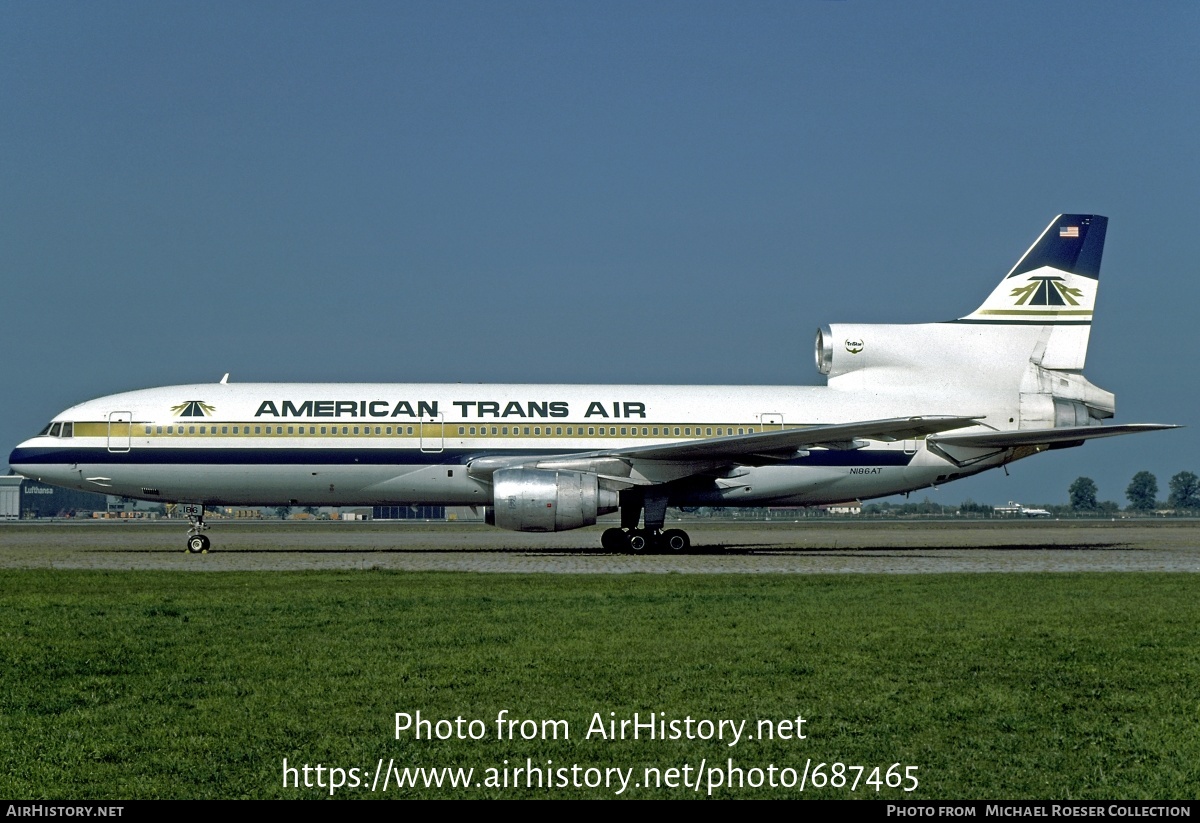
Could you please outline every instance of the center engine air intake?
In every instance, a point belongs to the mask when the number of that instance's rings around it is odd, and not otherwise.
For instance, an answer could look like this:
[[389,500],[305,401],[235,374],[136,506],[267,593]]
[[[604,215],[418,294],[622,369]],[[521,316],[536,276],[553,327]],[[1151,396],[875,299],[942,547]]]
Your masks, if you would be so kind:
[[614,490],[601,488],[596,473],[521,468],[499,469],[493,475],[494,517],[496,526],[514,531],[541,532],[569,530],[594,525],[598,516],[618,509],[618,493]]

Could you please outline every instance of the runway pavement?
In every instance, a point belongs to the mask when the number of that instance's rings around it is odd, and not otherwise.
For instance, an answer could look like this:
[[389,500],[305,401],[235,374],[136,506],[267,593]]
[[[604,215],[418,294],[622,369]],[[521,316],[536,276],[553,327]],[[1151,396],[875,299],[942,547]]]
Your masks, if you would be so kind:
[[466,524],[411,522],[211,522],[212,553],[192,556],[184,551],[186,523],[121,521],[0,523],[0,568],[216,570],[434,570],[488,573],[784,573],[788,574],[1142,571],[1200,572],[1200,520],[834,522],[827,518],[793,522],[755,522],[717,521],[669,524],[687,529],[695,547],[685,555],[615,556],[599,549],[600,527],[555,534],[522,534]]

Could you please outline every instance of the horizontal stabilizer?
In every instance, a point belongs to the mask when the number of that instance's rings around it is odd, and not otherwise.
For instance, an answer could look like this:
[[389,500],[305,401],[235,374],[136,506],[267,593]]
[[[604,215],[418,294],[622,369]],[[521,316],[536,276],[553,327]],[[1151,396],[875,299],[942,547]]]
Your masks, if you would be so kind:
[[1009,448],[1024,446],[1075,444],[1091,439],[1143,432],[1179,428],[1176,424],[1124,424],[1123,425],[1068,427],[987,432],[974,434],[938,435],[929,438],[935,445],[983,448]]

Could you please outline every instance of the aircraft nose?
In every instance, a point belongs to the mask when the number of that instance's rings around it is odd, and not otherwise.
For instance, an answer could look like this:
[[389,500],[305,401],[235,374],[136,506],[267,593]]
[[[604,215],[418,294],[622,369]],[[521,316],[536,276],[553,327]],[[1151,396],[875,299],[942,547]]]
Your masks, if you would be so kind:
[[51,454],[47,454],[48,450],[39,445],[38,437],[22,442],[11,451],[9,458],[9,465],[16,473],[28,478],[53,482],[58,475],[64,474],[67,466],[55,463]]

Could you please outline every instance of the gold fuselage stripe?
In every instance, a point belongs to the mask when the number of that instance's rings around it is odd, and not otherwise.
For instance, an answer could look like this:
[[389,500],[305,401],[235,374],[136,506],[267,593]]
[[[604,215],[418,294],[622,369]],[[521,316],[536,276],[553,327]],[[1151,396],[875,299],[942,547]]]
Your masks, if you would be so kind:
[[477,424],[435,421],[387,425],[296,423],[193,422],[149,423],[136,421],[132,423],[74,422],[74,437],[134,437],[138,438],[219,437],[320,437],[329,438],[362,437],[399,439],[439,437],[467,439],[490,439],[498,437],[623,438],[687,439],[735,435],[805,427],[800,425],[707,423],[693,424],[624,425],[585,423],[523,424]]

